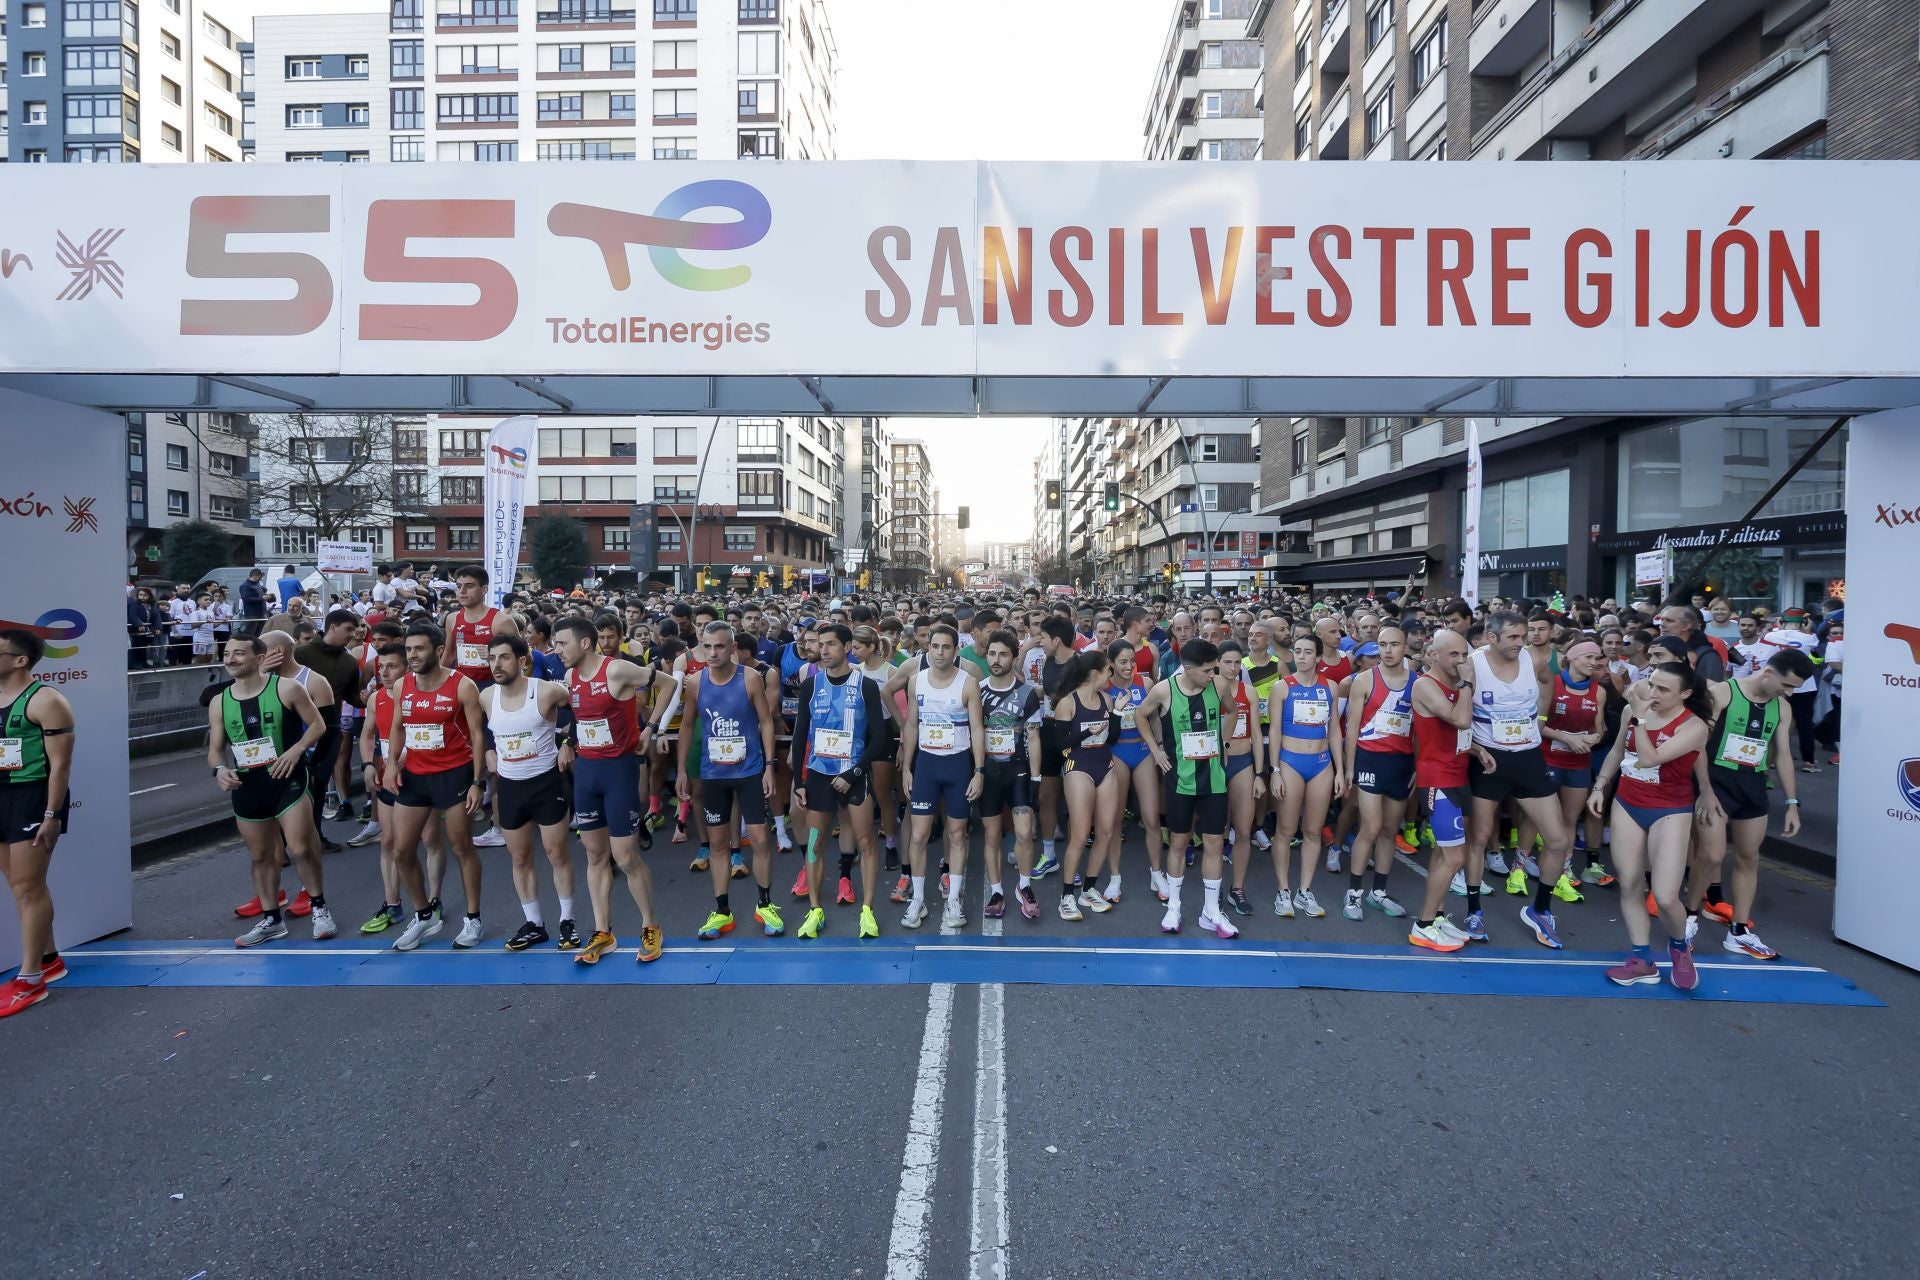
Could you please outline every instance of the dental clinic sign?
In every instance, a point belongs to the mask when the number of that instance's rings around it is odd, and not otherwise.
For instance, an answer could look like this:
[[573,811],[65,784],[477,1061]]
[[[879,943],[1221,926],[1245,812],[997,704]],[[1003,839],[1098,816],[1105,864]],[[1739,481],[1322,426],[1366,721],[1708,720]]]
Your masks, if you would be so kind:
[[622,166],[22,166],[6,171],[4,248],[43,265],[114,209],[113,286],[76,293],[60,271],[19,271],[0,285],[0,371],[442,374],[518,372],[675,375],[1224,376],[1563,376],[1811,377],[1910,373],[1911,335],[1920,325],[1920,243],[1903,231],[1920,198],[1920,172],[1899,164],[1822,162],[1817,183],[1796,163],[1372,166],[759,162]]

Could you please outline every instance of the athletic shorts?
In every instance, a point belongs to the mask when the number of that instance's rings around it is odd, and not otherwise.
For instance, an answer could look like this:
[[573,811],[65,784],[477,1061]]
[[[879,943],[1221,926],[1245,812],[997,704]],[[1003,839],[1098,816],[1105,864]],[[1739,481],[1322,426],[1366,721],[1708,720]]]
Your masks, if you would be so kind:
[[590,758],[576,755],[573,768],[573,810],[575,827],[582,831],[605,829],[611,837],[622,838],[633,835],[640,812],[640,761],[637,755],[628,754],[614,757]]
[[1430,812],[1430,827],[1436,848],[1464,845],[1466,838],[1466,815],[1471,806],[1471,792],[1465,787],[1429,788],[1424,792]]
[[[0,785],[0,843],[24,843],[32,840],[37,833],[45,812],[50,806],[48,802],[48,780]],[[63,801],[55,819],[62,834],[67,831],[68,802]]]
[[274,779],[267,767],[241,771],[239,775],[241,784],[240,789],[230,794],[237,820],[251,822],[273,822],[309,795],[309,765],[302,760],[286,779]]
[[1359,747],[1354,756],[1355,784],[1361,791],[1398,801],[1405,801],[1413,790],[1414,756],[1409,753],[1374,751]]
[[1729,821],[1764,819],[1770,816],[1767,778],[1761,773],[1709,765],[1707,772],[1713,792],[1724,810]]
[[1190,833],[1202,836],[1225,834],[1228,814],[1228,799],[1225,792],[1200,796],[1180,794],[1170,779],[1164,782],[1162,801],[1163,825],[1171,832]]
[[1555,783],[1548,777],[1543,749],[1536,747],[1510,751],[1495,750],[1489,752],[1498,765],[1495,771],[1487,772],[1481,765],[1477,754],[1471,758],[1469,768],[1469,787],[1473,798],[1494,801],[1552,798],[1558,792]]
[[502,776],[496,780],[498,825],[504,830],[518,830],[531,822],[543,827],[563,825],[569,820],[570,808],[563,783],[563,772],[555,768],[533,778],[518,780]]
[[844,794],[833,787],[833,782],[838,775],[829,775],[808,769],[803,789],[804,807],[810,812],[832,814],[843,808],[857,807],[868,800],[870,793],[869,775],[863,768],[851,782]]
[[931,816],[937,806],[943,807],[948,820],[965,819],[970,813],[966,793],[973,775],[973,756],[965,752],[949,755],[916,752],[913,762],[913,783],[909,811],[916,816]]
[[1235,777],[1253,766],[1255,762],[1255,756],[1251,751],[1238,755],[1226,755],[1225,760],[1225,771],[1229,783]]
[[402,807],[429,808],[442,813],[464,806],[467,793],[474,781],[471,763],[441,772],[418,774],[403,768],[401,784],[394,803]]
[[1557,790],[1578,790],[1584,792],[1590,790],[1592,783],[1592,770],[1590,765],[1579,769],[1564,766],[1548,765],[1547,770],[1548,777]]
[[1693,806],[1650,808],[1631,804],[1615,797],[1614,805],[1626,816],[1644,831],[1650,831],[1660,821],[1670,817],[1684,817],[1691,821],[1695,815]]
[[743,777],[729,778],[703,778],[701,804],[706,821],[710,827],[728,823],[734,815],[734,806],[737,801],[739,820],[749,827],[766,825],[769,820],[769,811],[764,789],[764,772]]
[[1061,778],[1065,761],[1065,747],[1056,744],[1056,722],[1049,716],[1041,728],[1040,740],[1041,770],[1042,779]]
[[1113,758],[1118,762],[1130,773],[1140,765],[1151,758],[1150,749],[1142,742],[1131,743],[1121,742],[1115,744],[1112,749]]
[[1006,762],[996,763],[989,760],[983,778],[983,788],[979,799],[976,803],[976,817],[995,817],[1009,807],[1017,812],[1033,808],[1036,789],[1029,772],[1022,763]]

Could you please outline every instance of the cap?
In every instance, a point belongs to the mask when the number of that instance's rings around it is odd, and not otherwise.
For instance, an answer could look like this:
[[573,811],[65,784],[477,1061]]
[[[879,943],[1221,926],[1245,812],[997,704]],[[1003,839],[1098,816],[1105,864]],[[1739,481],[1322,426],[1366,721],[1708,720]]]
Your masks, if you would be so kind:
[[1358,646],[1354,651],[1355,657],[1380,657],[1380,648],[1377,642],[1367,642]]
[[817,624],[817,620],[810,616],[800,618],[797,623],[798,627],[803,630],[815,628]]
[[1785,620],[1801,621],[1807,619],[1809,615],[1805,609],[1797,607],[1785,609],[1781,616]]

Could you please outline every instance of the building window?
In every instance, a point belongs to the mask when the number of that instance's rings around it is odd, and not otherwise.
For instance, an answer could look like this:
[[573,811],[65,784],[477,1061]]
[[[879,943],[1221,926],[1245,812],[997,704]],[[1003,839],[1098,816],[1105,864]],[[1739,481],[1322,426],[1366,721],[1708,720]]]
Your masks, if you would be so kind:
[[288,128],[317,128],[323,125],[323,108],[316,104],[308,105],[289,105],[286,109],[286,124]]
[[[63,7],[63,33],[68,38],[116,38],[122,36],[124,28],[127,35],[134,37],[128,43],[137,43],[137,10],[133,4],[122,5],[119,0],[65,0]],[[45,26],[45,6],[25,5],[27,27]],[[35,10],[40,11],[40,21],[35,22],[32,16]],[[45,74],[44,66],[38,74]]]
[[630,93],[614,93],[609,95],[609,119],[630,122],[635,120],[635,95]]
[[117,95],[66,97],[65,102],[65,128],[69,135],[118,134],[122,129],[123,98]]
[[690,136],[656,137],[653,144],[653,159],[658,160],[697,160],[697,150],[696,139]]
[[480,530],[478,526],[451,526],[448,530],[450,551],[477,553],[480,549]]
[[435,551],[438,545],[437,528],[430,526],[408,526],[405,532],[405,548],[409,551]]
[[437,0],[436,25],[440,27],[479,27],[516,26],[518,21],[517,0]]
[[654,455],[656,459],[675,457],[693,457],[698,453],[697,427],[655,427],[654,432]]
[[652,111],[656,122],[694,122],[697,118],[696,91],[691,89],[657,90],[653,92]]
[[170,443],[165,446],[165,453],[166,465],[170,470],[184,471],[188,469],[189,464],[187,447],[183,445]]
[[738,86],[738,114],[741,119],[778,119],[778,82],[770,80],[757,81],[741,81]]
[[162,32],[162,52],[169,58],[175,61],[181,61],[180,45],[177,38],[170,34]]
[[729,525],[724,527],[723,543],[724,550],[731,553],[754,553],[757,549],[757,527],[750,525]]
[[363,127],[370,124],[370,105],[365,103],[347,104],[346,113],[346,122],[349,127],[359,126]]
[[1290,464],[1290,475],[1301,475],[1307,470],[1309,437],[1307,432],[1302,431],[1293,436]]
[[695,500],[697,476],[693,475],[674,475],[656,474],[654,480],[654,500],[662,502],[691,503]]
[[440,429],[437,452],[442,460],[451,457],[479,457],[485,448],[487,431],[475,429]]
[[1199,48],[1200,60],[1200,66],[1205,69],[1219,69],[1224,66],[1223,45],[1217,41],[1208,41],[1201,44]]
[[1368,417],[1363,419],[1363,447],[1369,447],[1389,441],[1393,419],[1389,417]]
[[220,46],[229,49],[233,48],[233,37],[231,31],[219,22],[210,17],[203,16],[201,25],[204,34]]
[[697,42],[692,40],[677,40],[673,41],[655,41],[653,47],[653,66],[655,71],[671,71],[692,72],[697,69]]
[[367,78],[369,74],[369,57],[365,55],[351,55],[347,58],[346,67],[346,76],[350,78]]
[[1199,117],[1203,119],[1217,119],[1222,118],[1224,113],[1222,92],[1206,92],[1201,95]]
[[1367,46],[1370,51],[1391,35],[1394,17],[1394,7],[1393,0],[1377,0],[1368,10],[1366,16]]
[[441,505],[477,505],[483,500],[483,481],[481,477],[455,476],[443,476],[440,480]]
[[577,74],[583,70],[584,60],[584,48],[581,44],[559,46],[557,50],[557,68],[560,73]]
[[474,143],[473,158],[476,162],[486,162],[505,163],[517,161],[517,142]]
[[738,33],[738,73],[742,76],[774,76],[779,74],[779,33],[772,31],[758,31]]
[[1219,489],[1217,485],[1200,485],[1199,489],[1201,505],[1205,511],[1214,511],[1218,509],[1219,499]]
[[442,76],[514,74],[518,69],[518,49],[516,45],[441,45],[437,50],[438,70]]
[[682,531],[677,528],[673,529],[658,529],[657,534],[657,544],[658,552],[662,554],[676,554],[681,552],[683,548]]
[[206,502],[208,516],[213,519],[228,521],[237,521],[246,519],[246,508],[243,501],[234,497],[223,495],[208,495]]
[[697,21],[698,9],[698,0],[654,0],[654,19],[656,23],[662,22]]
[[438,95],[437,114],[440,123],[518,123],[518,94],[474,94]]
[[627,552],[631,547],[631,528],[626,525],[603,525],[602,530],[602,542],[603,550],[611,552]]
[[391,0],[390,13],[390,32],[417,32],[423,30],[423,0]]
[[207,458],[208,470],[210,474],[232,477],[239,475],[244,471],[244,459],[235,455],[209,450]]
[[632,475],[558,475],[542,475],[540,479],[538,500],[542,503],[630,503],[635,500],[636,483]]
[[782,494],[779,471],[743,471],[738,474],[739,506],[779,506]]
[[743,129],[738,132],[737,157],[745,159],[777,159],[780,155],[779,133],[777,129]]
[[580,121],[583,117],[583,94],[541,94],[537,102],[538,118],[542,121]]
[[390,43],[390,78],[396,80],[412,80],[424,78],[424,43],[420,40],[398,40]]
[[311,528],[275,528],[273,538],[274,554],[279,557],[296,556],[311,556],[316,552],[317,531]]
[[285,64],[285,76],[287,80],[318,79],[322,76],[322,62],[320,58],[288,57]]
[[424,137],[396,137],[391,140],[390,149],[390,160],[394,162],[424,162]]
[[1311,35],[1301,39],[1296,45],[1294,53],[1294,71],[1296,78],[1305,76],[1310,73],[1312,62]]
[[778,0],[739,0],[738,13],[738,22],[774,22],[778,20]]
[[1367,105],[1365,121],[1366,146],[1371,147],[1380,141],[1391,136],[1393,121],[1394,97],[1394,87],[1390,81],[1381,93]]
[[1411,58],[1411,72],[1416,93],[1426,86],[1445,64],[1448,29],[1447,15],[1443,11],[1438,19],[1433,23],[1415,46]]
[[[1483,486],[1481,510],[1481,547],[1483,551],[1511,550],[1520,548],[1565,545],[1568,535],[1569,495],[1569,472],[1563,469],[1497,482],[1488,482]],[[1463,517],[1466,512],[1464,492],[1461,503]]]
[[27,29],[37,29],[46,27],[46,6],[42,4],[25,4],[22,11],[22,26]]
[[393,129],[397,131],[424,129],[424,88],[398,88],[390,90],[390,107]]
[[[119,47],[97,46],[67,48],[64,53],[64,82],[68,88],[96,87],[107,88],[127,87],[137,89],[137,73],[133,53],[124,53]],[[45,75],[45,61],[43,55],[29,54],[26,61],[25,75]],[[40,70],[33,70],[37,58]],[[123,55],[125,66],[122,71]]]
[[1311,150],[1311,124],[1310,115],[1296,120],[1294,135],[1294,153],[1297,159],[1309,157]]
[[175,105],[182,105],[182,93],[181,86],[169,78],[162,77],[162,90],[163,98],[169,103]]
[[611,47],[610,56],[610,72],[617,75],[631,75],[636,69],[636,47],[631,44],[618,44]]

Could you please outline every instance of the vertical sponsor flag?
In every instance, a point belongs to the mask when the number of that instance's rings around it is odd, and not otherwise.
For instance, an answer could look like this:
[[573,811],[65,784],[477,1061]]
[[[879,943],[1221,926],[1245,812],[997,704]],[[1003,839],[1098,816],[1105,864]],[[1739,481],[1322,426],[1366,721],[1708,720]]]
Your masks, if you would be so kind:
[[489,575],[489,600],[497,608],[514,583],[524,528],[524,494],[531,483],[537,438],[537,419],[524,415],[503,420],[490,432],[485,453],[484,506],[482,534],[483,564]]
[[1467,426],[1467,471],[1463,536],[1462,585],[1462,598],[1472,608],[1480,604],[1479,573],[1481,538],[1480,530],[1482,501],[1482,460],[1476,420],[1469,418]]

